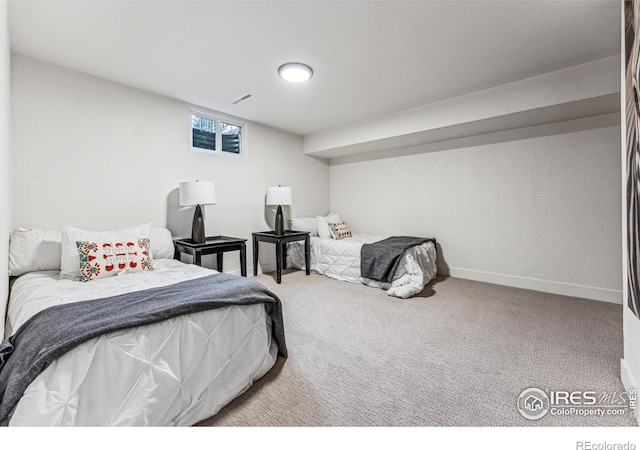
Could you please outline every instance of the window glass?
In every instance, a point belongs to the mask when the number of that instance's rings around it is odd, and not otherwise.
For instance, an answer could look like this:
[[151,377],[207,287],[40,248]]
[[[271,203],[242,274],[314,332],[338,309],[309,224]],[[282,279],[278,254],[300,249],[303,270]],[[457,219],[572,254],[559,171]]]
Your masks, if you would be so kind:
[[241,153],[241,127],[236,125],[221,122],[220,125],[222,142],[221,143],[221,151],[230,153],[239,154]]
[[192,146],[196,148],[216,151],[216,128],[217,124],[215,120],[202,117],[192,114]]
[[246,157],[245,146],[245,124],[239,122],[235,122],[217,115],[213,112],[197,109],[195,107],[191,109],[191,147],[193,150],[210,152],[216,154],[226,154]]

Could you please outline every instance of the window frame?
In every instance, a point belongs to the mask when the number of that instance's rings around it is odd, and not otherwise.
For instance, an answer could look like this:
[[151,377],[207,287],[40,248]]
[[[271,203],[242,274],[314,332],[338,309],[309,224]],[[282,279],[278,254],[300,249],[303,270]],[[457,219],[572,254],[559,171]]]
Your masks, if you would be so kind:
[[[203,108],[191,106],[189,115],[190,137],[190,147],[192,151],[202,153],[247,159],[247,124],[241,121],[231,117]],[[193,146],[193,116],[215,121],[216,125],[215,150],[196,147]],[[236,153],[222,150],[222,141],[221,122],[230,125],[235,126],[240,128],[240,152]]]

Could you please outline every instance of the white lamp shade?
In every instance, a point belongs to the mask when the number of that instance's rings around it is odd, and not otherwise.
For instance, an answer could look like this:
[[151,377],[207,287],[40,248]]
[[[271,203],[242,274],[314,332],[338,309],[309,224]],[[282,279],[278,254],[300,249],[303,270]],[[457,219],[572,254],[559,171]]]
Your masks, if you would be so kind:
[[189,206],[198,205],[215,204],[216,202],[215,186],[214,182],[208,181],[191,181],[187,182],[181,182],[179,190],[180,194],[180,206]]
[[292,205],[292,191],[291,187],[286,187],[278,186],[276,187],[268,187],[267,191],[266,204],[269,205]]

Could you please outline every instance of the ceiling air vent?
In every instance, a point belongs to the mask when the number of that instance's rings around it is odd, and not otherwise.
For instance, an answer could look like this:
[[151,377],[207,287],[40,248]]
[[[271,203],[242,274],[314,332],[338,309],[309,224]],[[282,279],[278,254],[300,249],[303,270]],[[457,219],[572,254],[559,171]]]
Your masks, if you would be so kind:
[[252,96],[251,94],[247,94],[239,98],[232,102],[234,105],[239,103],[250,98]]

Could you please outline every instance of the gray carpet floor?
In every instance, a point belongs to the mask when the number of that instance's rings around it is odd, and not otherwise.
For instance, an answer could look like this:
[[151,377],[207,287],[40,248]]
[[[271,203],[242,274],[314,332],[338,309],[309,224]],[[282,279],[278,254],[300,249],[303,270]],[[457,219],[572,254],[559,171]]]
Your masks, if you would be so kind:
[[517,398],[525,388],[535,387],[545,390],[586,390],[619,395],[623,390],[620,378],[620,360],[623,356],[622,307],[618,305],[452,278],[439,277],[430,283],[420,295],[405,300],[387,296],[385,291],[354,283],[341,282],[314,274],[305,277],[304,271],[286,271],[279,286],[271,273],[255,278],[274,291],[283,303],[289,358],[279,358],[271,371],[213,417],[198,424],[210,426],[631,426],[636,423],[629,415],[597,417],[547,415],[536,422],[523,418],[516,409]]

